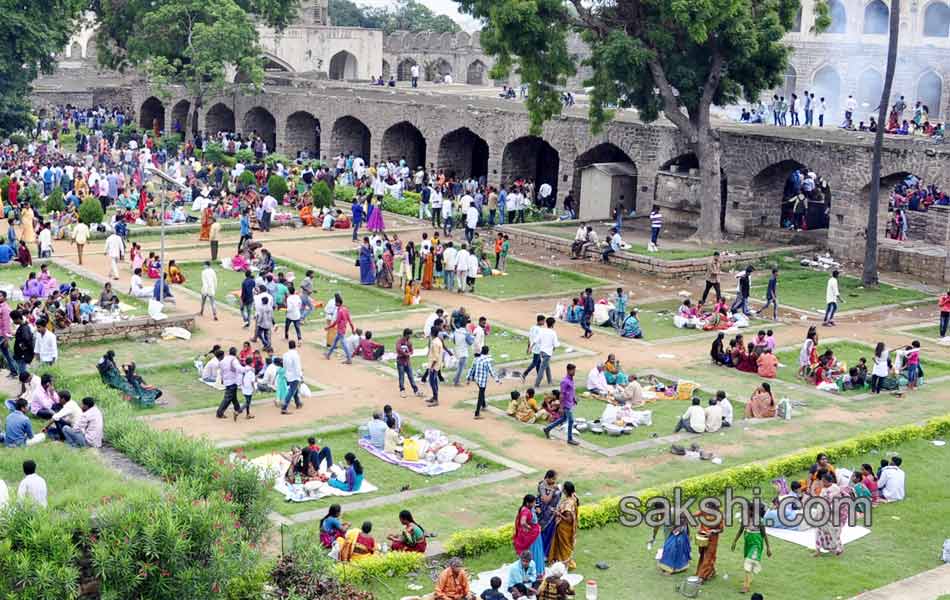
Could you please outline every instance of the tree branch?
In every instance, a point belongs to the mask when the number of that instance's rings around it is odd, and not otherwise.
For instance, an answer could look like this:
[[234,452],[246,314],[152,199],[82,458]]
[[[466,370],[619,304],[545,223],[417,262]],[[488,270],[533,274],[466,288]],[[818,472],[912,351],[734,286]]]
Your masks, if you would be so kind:
[[683,113],[681,109],[674,93],[672,87],[666,77],[664,69],[657,58],[653,55],[647,62],[654,80],[659,90],[660,96],[663,102],[663,111],[667,118],[691,139],[696,137],[696,131],[694,126],[686,114]]
[[[594,31],[600,37],[604,37],[609,30],[608,24],[602,19],[594,15],[592,11],[583,5],[583,0],[569,0],[578,14],[579,23]],[[574,23],[578,25],[577,20],[571,19]]]
[[711,46],[710,50],[712,54],[710,69],[705,82],[700,100],[700,108],[698,112],[698,118],[700,121],[700,127],[705,130],[709,129],[709,110],[719,86],[721,80],[724,61],[715,36],[711,40]]

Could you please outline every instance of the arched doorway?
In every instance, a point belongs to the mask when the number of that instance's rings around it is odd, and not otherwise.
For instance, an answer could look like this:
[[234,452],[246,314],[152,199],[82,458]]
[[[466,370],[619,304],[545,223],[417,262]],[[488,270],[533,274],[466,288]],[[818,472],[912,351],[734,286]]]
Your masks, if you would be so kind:
[[828,229],[832,197],[830,188],[823,178],[811,168],[797,161],[789,159],[770,165],[754,176],[750,189],[758,213],[759,225],[794,230]]
[[923,105],[928,107],[928,114],[931,119],[937,118],[941,113],[942,83],[942,79],[933,71],[928,71],[922,75],[918,82],[917,89],[917,99],[921,101]]
[[381,76],[384,80],[388,81],[391,75],[391,67],[389,62],[385,60],[382,60]]
[[[895,212],[900,209],[903,217],[912,222],[915,217],[915,212],[922,208],[919,198],[914,200],[914,192],[924,188],[932,182],[926,182],[907,171],[899,171],[881,177],[879,181],[879,213],[878,226],[879,230],[886,238],[895,238],[898,228],[895,218]],[[860,198],[864,206],[869,206],[871,185],[870,183],[862,189]],[[913,200],[914,204],[913,211],[909,203]]]
[[[597,145],[578,155],[574,162],[574,170],[572,192],[578,208],[578,218],[600,218],[592,215],[605,215],[608,219],[617,203],[623,206],[625,214],[637,208],[637,176],[636,165],[624,151],[612,143],[606,142]],[[607,164],[620,166],[610,172],[612,180],[617,180],[617,184],[611,187],[609,196],[603,193],[607,190],[597,189],[598,197],[594,197],[583,189],[584,170],[593,164]],[[595,202],[597,207],[592,214],[588,208]],[[624,176],[622,187],[616,177]],[[599,206],[606,202],[607,206]]]
[[320,123],[310,112],[298,111],[289,116],[286,123],[284,141],[285,153],[292,158],[301,157],[305,154],[307,158],[320,158]]
[[358,78],[358,65],[356,57],[348,51],[341,51],[332,56],[330,62],[328,75],[331,80],[354,80]]
[[[702,209],[702,202],[707,201],[715,202],[715,198],[707,199],[701,188],[698,169],[700,165],[695,154],[690,152],[677,156],[661,165],[657,173],[654,186],[654,201],[665,209],[668,218],[672,217],[671,221],[687,227],[695,227]],[[719,216],[720,228],[723,232],[727,231],[728,183],[726,172],[720,168]],[[649,207],[643,201],[641,212],[649,211]]]
[[82,46],[77,42],[73,42],[69,47],[68,52],[69,56],[68,57],[73,60],[81,60],[85,57],[82,56]]
[[864,34],[886,34],[889,29],[889,7],[881,0],[872,0],[865,8],[864,14],[863,31]]
[[881,74],[873,69],[867,69],[859,76],[856,100],[858,108],[858,115],[854,116],[855,126],[860,121],[867,121],[867,115],[872,111],[876,114],[876,108],[880,104],[883,87],[883,78]]
[[143,129],[151,131],[155,129],[156,123],[159,133],[164,132],[165,128],[165,108],[163,103],[155,97],[150,97],[143,102],[140,111],[139,126]]
[[510,185],[515,181],[521,179],[534,180],[536,191],[544,182],[552,186],[552,198],[557,198],[559,163],[559,153],[548,142],[537,136],[526,136],[517,139],[507,144],[504,149],[502,159],[502,185]]
[[398,63],[397,68],[397,80],[402,81],[408,81],[412,79],[411,70],[413,66],[417,65],[416,61],[410,58],[406,58]]
[[466,74],[466,83],[470,85],[484,85],[484,75],[486,70],[486,66],[481,60],[476,60],[468,66]]
[[447,176],[462,178],[471,176],[477,178],[488,175],[489,146],[485,140],[467,128],[463,127],[452,131],[442,137],[439,146],[437,168],[442,169]]
[[784,84],[780,95],[784,95],[790,103],[791,95],[796,92],[797,86],[797,70],[790,64],[789,64],[784,75]]
[[255,135],[259,136],[266,144],[268,153],[275,151],[276,145],[276,119],[268,110],[261,107],[254,107],[245,114],[243,125],[243,132],[245,136]]
[[232,132],[236,131],[235,116],[232,109],[222,103],[217,103],[208,110],[205,119],[205,131],[209,134],[215,134],[219,132]]
[[846,33],[847,27],[847,14],[843,3],[839,0],[828,0],[829,11],[831,22],[825,33],[830,33],[837,34]]
[[406,120],[387,128],[383,135],[381,153],[381,160],[391,161],[396,163],[404,159],[409,168],[414,170],[419,166],[425,167],[426,153],[426,141],[420,130]]
[[950,37],[950,7],[945,0],[935,0],[928,5],[924,12],[923,33],[925,37]]
[[331,157],[335,156],[352,154],[357,157],[363,158],[365,162],[370,163],[371,134],[367,126],[361,121],[351,116],[340,117],[334,124],[331,134]]
[[820,106],[820,99],[825,98],[827,109],[825,116],[826,122],[836,123],[836,119],[838,119],[840,114],[840,89],[841,85],[840,78],[836,70],[828,64],[817,71],[814,76],[812,90],[815,95],[818,102],[816,106],[816,111]]
[[446,75],[452,75],[452,67],[445,59],[439,58],[433,63],[429,69],[426,69],[426,80],[442,82]]
[[172,117],[171,131],[174,133],[179,133],[183,134],[187,129],[187,122],[190,110],[190,102],[187,100],[181,100],[173,106],[172,113]]

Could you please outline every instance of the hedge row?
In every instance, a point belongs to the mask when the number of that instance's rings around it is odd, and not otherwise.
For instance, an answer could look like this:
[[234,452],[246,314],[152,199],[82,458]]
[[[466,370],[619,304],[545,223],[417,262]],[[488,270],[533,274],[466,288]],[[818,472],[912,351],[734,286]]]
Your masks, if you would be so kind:
[[[821,447],[815,447],[768,461],[725,469],[712,474],[685,479],[667,486],[650,488],[640,491],[638,497],[648,500],[654,497],[672,497],[674,488],[682,490],[683,497],[721,496],[727,488],[746,489],[768,480],[807,470],[813,463],[818,452],[826,452],[833,461],[864,455],[872,450],[890,447],[918,439],[933,439],[950,434],[950,414],[930,419],[922,425],[904,425],[861,435],[845,441]],[[509,524],[504,526],[460,531],[452,534],[444,548],[449,555],[474,556],[511,545],[513,525]],[[594,529],[618,521],[620,516],[620,497],[607,497],[595,503],[580,506],[579,529]]]

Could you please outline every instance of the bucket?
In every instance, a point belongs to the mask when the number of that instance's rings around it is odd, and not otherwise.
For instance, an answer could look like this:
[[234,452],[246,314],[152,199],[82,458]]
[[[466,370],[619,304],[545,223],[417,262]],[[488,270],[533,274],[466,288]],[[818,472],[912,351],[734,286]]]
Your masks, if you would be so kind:
[[696,598],[699,594],[700,588],[702,584],[701,578],[694,576],[690,576],[677,587],[677,591],[685,597],[690,598]]
[[586,600],[597,600],[598,596],[598,591],[597,584],[595,580],[588,580],[586,583]]

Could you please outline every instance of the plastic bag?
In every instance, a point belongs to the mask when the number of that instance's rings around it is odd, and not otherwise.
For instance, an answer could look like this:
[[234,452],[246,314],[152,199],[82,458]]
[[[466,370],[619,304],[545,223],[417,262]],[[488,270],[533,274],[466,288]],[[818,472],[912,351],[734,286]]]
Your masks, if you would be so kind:
[[407,438],[403,444],[403,460],[411,462],[415,462],[419,460],[419,445],[418,441],[412,438]]
[[301,383],[299,387],[299,395],[308,398],[312,397],[312,391],[306,383]]

